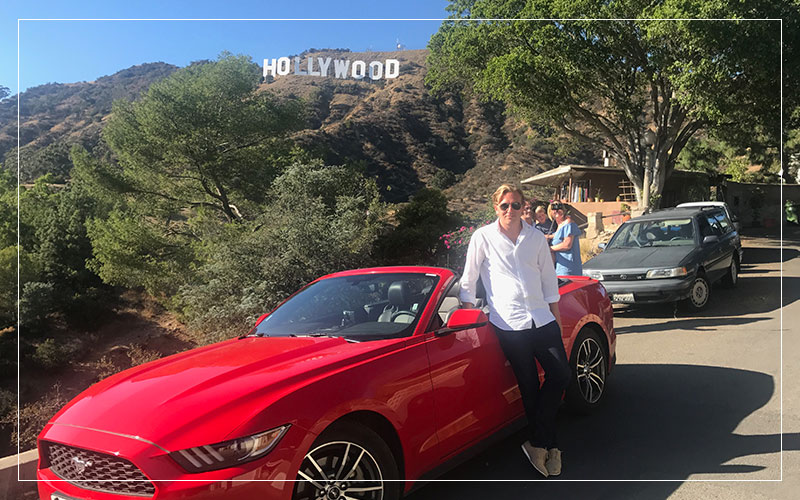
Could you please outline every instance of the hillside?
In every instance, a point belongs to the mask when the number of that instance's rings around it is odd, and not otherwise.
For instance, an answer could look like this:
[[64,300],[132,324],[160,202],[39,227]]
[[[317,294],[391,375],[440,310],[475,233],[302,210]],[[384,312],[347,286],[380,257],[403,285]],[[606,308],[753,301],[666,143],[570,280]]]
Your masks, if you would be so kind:
[[[377,53],[359,53],[322,50],[300,54],[306,56],[372,60],[399,59],[400,71],[398,78],[377,81],[327,78],[293,75],[271,77],[260,86],[266,91],[305,98],[310,107],[308,127],[294,136],[299,144],[321,155],[331,164],[359,161],[364,163],[369,174],[375,176],[385,199],[392,202],[403,202],[424,186],[444,188],[454,208],[463,209],[472,203],[483,202],[489,188],[503,181],[516,181],[567,161],[592,161],[593,152],[577,150],[569,159],[556,157],[557,140],[506,115],[502,106],[455,94],[432,96],[424,85],[426,50]],[[176,67],[162,63],[153,63],[133,67],[91,82],[43,85],[23,92],[21,102],[22,182],[29,182],[49,171],[63,179],[69,172],[68,150],[73,143],[81,144],[99,157],[108,154],[105,146],[98,138],[114,99],[134,99],[153,82],[170,74]],[[16,98],[10,98],[0,103],[0,155],[4,155],[4,167],[14,170],[16,162]]]

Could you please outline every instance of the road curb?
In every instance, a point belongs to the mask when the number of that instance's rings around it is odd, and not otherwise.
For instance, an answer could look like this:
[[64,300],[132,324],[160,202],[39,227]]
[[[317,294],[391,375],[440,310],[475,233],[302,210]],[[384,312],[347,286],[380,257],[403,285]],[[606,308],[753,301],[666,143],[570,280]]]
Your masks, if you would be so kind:
[[0,499],[4,500],[31,499],[36,498],[37,492],[37,482],[21,481],[17,479],[30,480],[35,480],[38,457],[38,451],[35,449],[18,454],[0,458]]

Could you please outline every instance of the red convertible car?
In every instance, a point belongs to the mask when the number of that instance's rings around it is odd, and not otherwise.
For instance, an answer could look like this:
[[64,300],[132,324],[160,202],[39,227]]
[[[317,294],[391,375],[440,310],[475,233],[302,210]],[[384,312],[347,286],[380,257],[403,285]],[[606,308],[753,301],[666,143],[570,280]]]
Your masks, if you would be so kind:
[[[202,499],[396,499],[482,442],[517,424],[525,417],[515,379],[482,309],[458,309],[458,278],[448,269],[425,267],[386,267],[342,272],[319,278],[293,295],[241,337],[188,351],[126,370],[90,387],[58,412],[39,435],[39,492],[41,500]],[[606,379],[615,362],[615,337],[611,305],[603,287],[588,277],[565,277],[560,282],[563,340],[575,374],[565,397],[567,403],[583,411],[592,410],[604,396]]]

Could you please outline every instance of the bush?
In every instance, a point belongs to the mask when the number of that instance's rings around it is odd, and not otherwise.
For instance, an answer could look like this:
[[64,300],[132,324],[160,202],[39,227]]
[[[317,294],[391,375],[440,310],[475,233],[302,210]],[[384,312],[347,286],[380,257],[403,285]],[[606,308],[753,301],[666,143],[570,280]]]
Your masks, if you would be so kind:
[[75,340],[63,340],[57,341],[52,338],[48,338],[36,345],[32,358],[35,363],[46,370],[53,370],[70,364],[74,362],[76,357],[80,355],[83,347],[79,341]]
[[197,280],[181,288],[177,297],[191,326],[206,333],[206,341],[218,340],[247,330],[258,316],[270,310],[301,286],[322,275],[341,270],[373,264],[371,250],[382,226],[379,220],[385,211],[375,181],[366,179],[358,167],[295,164],[276,180],[270,193],[270,201],[259,218],[252,222],[226,225],[200,245],[198,253],[203,263],[197,267]]
[[430,184],[431,187],[439,190],[443,190],[451,186],[457,182],[457,176],[452,172],[448,170],[444,169],[438,169],[432,178]]
[[408,204],[400,208],[396,214],[398,225],[382,239],[379,251],[381,258],[389,263],[398,263],[416,265],[436,263],[436,254],[442,250],[443,244],[439,237],[443,232],[461,223],[461,216],[447,211],[447,199],[439,190],[431,189],[422,189],[413,197]]
[[55,292],[55,284],[48,282],[38,282],[34,281],[23,284],[19,307],[20,321],[21,325],[31,329],[38,330],[44,327],[45,319],[47,315],[54,311],[54,305],[57,299]]

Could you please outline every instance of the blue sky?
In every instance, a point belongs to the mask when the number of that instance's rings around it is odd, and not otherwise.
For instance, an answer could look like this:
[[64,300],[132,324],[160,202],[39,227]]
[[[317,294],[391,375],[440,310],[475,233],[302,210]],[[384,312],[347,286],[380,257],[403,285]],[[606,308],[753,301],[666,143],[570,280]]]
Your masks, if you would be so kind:
[[[446,0],[405,0],[396,2],[357,0],[342,2],[311,0],[282,1],[248,0],[140,1],[90,0],[70,2],[58,1],[12,0],[4,5],[0,26],[3,42],[0,46],[0,84],[10,88],[12,93],[49,82],[67,83],[92,80],[138,64],[161,61],[180,66],[202,59],[214,59],[222,51],[250,55],[259,64],[263,59],[292,55],[309,48],[348,48],[354,51],[385,51],[394,49],[398,41],[410,49],[425,48],[429,37],[439,28],[440,21],[24,21],[18,19],[69,19],[242,18],[344,18],[439,19],[447,17]],[[17,80],[17,31],[19,25],[19,88]]]

